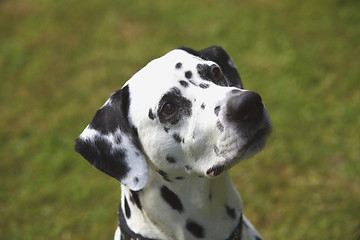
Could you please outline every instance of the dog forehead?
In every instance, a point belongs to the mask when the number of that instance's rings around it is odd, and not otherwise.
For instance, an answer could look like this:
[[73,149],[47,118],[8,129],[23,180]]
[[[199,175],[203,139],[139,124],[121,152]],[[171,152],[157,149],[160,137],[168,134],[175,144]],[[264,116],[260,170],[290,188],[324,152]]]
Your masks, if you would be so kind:
[[[184,79],[185,71],[196,71],[196,66],[200,63],[206,61],[185,51],[177,49],[170,52],[159,58],[153,60],[140,70],[128,80],[127,85],[129,85],[130,95],[137,93],[131,97],[134,102],[143,102],[151,105],[157,101],[167,92],[172,88],[178,85],[180,80]],[[180,63],[183,68],[179,69],[175,66]]]
[[173,50],[161,57],[156,60],[159,60],[159,63],[168,64],[175,67],[176,64],[179,63],[179,62],[188,66],[194,66],[194,67],[200,62],[206,61],[205,60],[199,57],[180,49],[176,49],[174,50]]
[[[155,59],[150,62],[143,68],[136,73],[129,81],[133,84],[147,85],[150,84],[173,84],[172,81],[176,79],[176,76],[180,74],[182,77],[185,70],[195,70],[198,63],[205,62],[205,60],[201,58],[191,54],[183,50],[176,49],[171,51],[163,56],[159,58]],[[183,67],[179,70],[178,64]]]

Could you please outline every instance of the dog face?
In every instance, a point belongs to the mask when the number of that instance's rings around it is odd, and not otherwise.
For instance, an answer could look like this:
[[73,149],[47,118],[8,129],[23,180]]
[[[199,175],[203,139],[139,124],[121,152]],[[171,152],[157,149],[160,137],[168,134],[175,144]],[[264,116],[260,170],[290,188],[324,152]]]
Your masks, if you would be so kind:
[[132,190],[139,190],[146,184],[149,165],[167,173],[179,174],[183,175],[194,173],[202,176],[213,177],[228,169],[241,160],[250,157],[263,148],[271,127],[269,118],[259,95],[253,92],[243,90],[241,80],[233,63],[225,51],[219,47],[211,47],[200,51],[185,48],[174,50],[160,58],[154,60],[138,72],[126,83],[122,89],[114,93],[97,113],[92,121],[76,141],[75,149],[97,168],[116,178]]

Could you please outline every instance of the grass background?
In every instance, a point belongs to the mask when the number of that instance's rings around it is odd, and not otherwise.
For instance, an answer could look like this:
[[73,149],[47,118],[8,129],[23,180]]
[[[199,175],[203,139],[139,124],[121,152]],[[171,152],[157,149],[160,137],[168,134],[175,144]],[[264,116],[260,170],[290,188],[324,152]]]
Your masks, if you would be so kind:
[[360,83],[360,0],[281,1],[247,0],[158,1],[90,0],[84,1],[64,0],[60,1],[42,0],[0,0],[0,209],[0,239],[111,239],[117,223],[116,212],[120,195],[119,183],[94,169],[73,150],[74,140],[113,91],[120,88],[125,81],[150,60],[182,45],[200,49],[215,44],[223,46],[229,53],[238,67],[246,88],[261,93],[273,121],[274,130],[265,149],[251,160],[243,162],[230,171],[245,204],[245,213],[266,239],[360,239]]

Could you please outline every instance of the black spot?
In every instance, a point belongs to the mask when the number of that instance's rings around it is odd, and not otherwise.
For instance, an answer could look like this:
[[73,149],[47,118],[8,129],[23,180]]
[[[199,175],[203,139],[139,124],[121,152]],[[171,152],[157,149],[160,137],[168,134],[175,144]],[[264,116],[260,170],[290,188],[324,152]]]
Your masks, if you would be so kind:
[[126,151],[123,149],[112,150],[112,145],[109,141],[104,138],[99,136],[95,136],[92,141],[88,140],[84,140],[80,138],[77,139],[75,149],[78,152],[88,161],[95,167],[120,181],[126,176],[130,169],[126,161],[122,161],[126,158]]
[[164,200],[174,209],[181,213],[183,210],[183,206],[180,200],[177,195],[165,186],[162,186],[161,191],[161,195]]
[[205,109],[205,106],[207,106],[203,103],[202,102],[201,108],[204,109]]
[[177,162],[176,161],[175,158],[171,156],[167,156],[166,159],[169,163],[173,164]]
[[181,176],[176,177],[177,180],[181,180],[185,179],[185,177]]
[[257,236],[255,236],[255,239],[258,240],[263,240],[261,237]]
[[187,87],[189,86],[189,83],[183,80],[181,80],[178,82],[182,85],[180,86]]
[[213,148],[216,155],[219,156],[219,150],[217,146],[213,146],[215,147]]
[[[173,125],[177,124],[180,120],[184,119],[191,116],[192,112],[192,105],[191,101],[182,96],[179,88],[173,87],[175,88],[170,89],[170,91],[165,94],[160,101],[159,106],[158,114],[159,119],[162,124],[169,123]],[[169,115],[164,114],[162,110],[165,105],[169,104],[169,103],[174,106],[177,106],[177,110],[173,113]]]
[[136,177],[133,179],[135,184],[137,184],[139,181],[138,177]]
[[193,132],[192,137],[194,139],[196,139],[196,134],[197,133]]
[[138,193],[140,192],[136,191],[130,190],[131,194],[131,199],[130,197],[131,202],[136,204],[137,207],[141,210],[142,210],[142,205],[139,198]]
[[220,131],[221,132],[225,131],[224,130],[224,127],[220,121],[217,121],[216,125],[217,127]]
[[176,142],[181,143],[182,140],[179,134],[178,133],[174,133],[173,135],[173,139],[174,138]]
[[212,193],[210,191],[209,195],[209,199],[211,202],[212,198]]
[[133,140],[133,138],[131,139],[135,142],[134,143],[137,147],[138,149],[142,148],[140,146],[139,136],[137,128],[134,126],[131,127],[132,132],[131,137],[135,137]]
[[155,117],[151,109],[149,109],[148,117],[152,120],[156,119],[155,118]]
[[100,108],[96,113],[90,124],[90,127],[104,134],[116,131],[119,127],[123,132],[127,132],[129,124],[127,120],[127,116],[130,102],[129,95],[129,87],[127,86],[122,89],[114,93],[110,97],[110,103]]
[[125,202],[124,203],[125,210],[125,214],[128,219],[131,217],[131,212],[126,198],[124,198]]
[[188,165],[186,165],[185,168],[187,171],[191,171],[192,169],[193,168]]
[[[89,126],[91,127],[89,128],[95,129],[102,133],[103,134],[107,134],[111,132],[114,132],[119,126],[120,119],[119,113],[119,109],[115,110],[113,106],[112,106],[108,104],[98,110],[95,115]],[[107,120],[111,118],[111,121]]]
[[186,229],[193,235],[198,238],[204,238],[204,228],[200,225],[194,221],[192,220],[188,220],[186,224]]
[[175,66],[176,69],[181,69],[182,65],[181,61],[180,63],[179,61]]
[[171,182],[171,181],[168,177],[167,173],[161,170],[157,170],[158,173],[162,176],[165,181]]
[[191,79],[193,74],[192,73],[191,71],[187,71],[185,72],[185,76],[187,79]]
[[209,84],[201,83],[199,86],[204,89],[210,88],[209,87],[210,85]]
[[122,140],[122,139],[121,135],[117,135],[119,136],[116,136],[115,141],[116,144],[121,144]]
[[212,76],[211,75],[210,68],[211,67],[206,64],[198,64],[197,66],[197,70],[200,77],[205,80],[211,80]]
[[191,80],[189,80],[190,83],[195,86],[198,86],[196,83]]
[[221,109],[221,107],[220,106],[216,106],[214,109],[214,112],[216,116],[218,116]]
[[167,134],[170,129],[168,127],[164,127],[165,132],[166,132]]
[[227,215],[231,217],[233,219],[235,219],[236,215],[235,213],[235,209],[230,207],[227,205],[225,205]]

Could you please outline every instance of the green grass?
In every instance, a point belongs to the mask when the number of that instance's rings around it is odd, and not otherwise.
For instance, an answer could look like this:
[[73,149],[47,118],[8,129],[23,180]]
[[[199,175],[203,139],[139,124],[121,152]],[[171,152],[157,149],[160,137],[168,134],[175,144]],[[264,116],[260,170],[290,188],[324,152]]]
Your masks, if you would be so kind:
[[233,168],[230,173],[242,195],[246,214],[266,239],[360,239],[360,83],[360,2],[328,0],[280,1],[247,0],[241,1],[189,1],[130,1],[89,1],[0,0],[0,172],[1,176],[0,195],[0,235],[2,239],[111,239],[117,223],[116,212],[120,194],[119,185],[116,181],[94,169],[73,150],[73,142],[111,92],[119,89],[126,80],[150,60],[182,45],[199,49],[215,44],[223,46],[230,54],[238,67],[246,88],[259,92],[262,96],[273,121],[274,131],[265,149],[259,154]]

